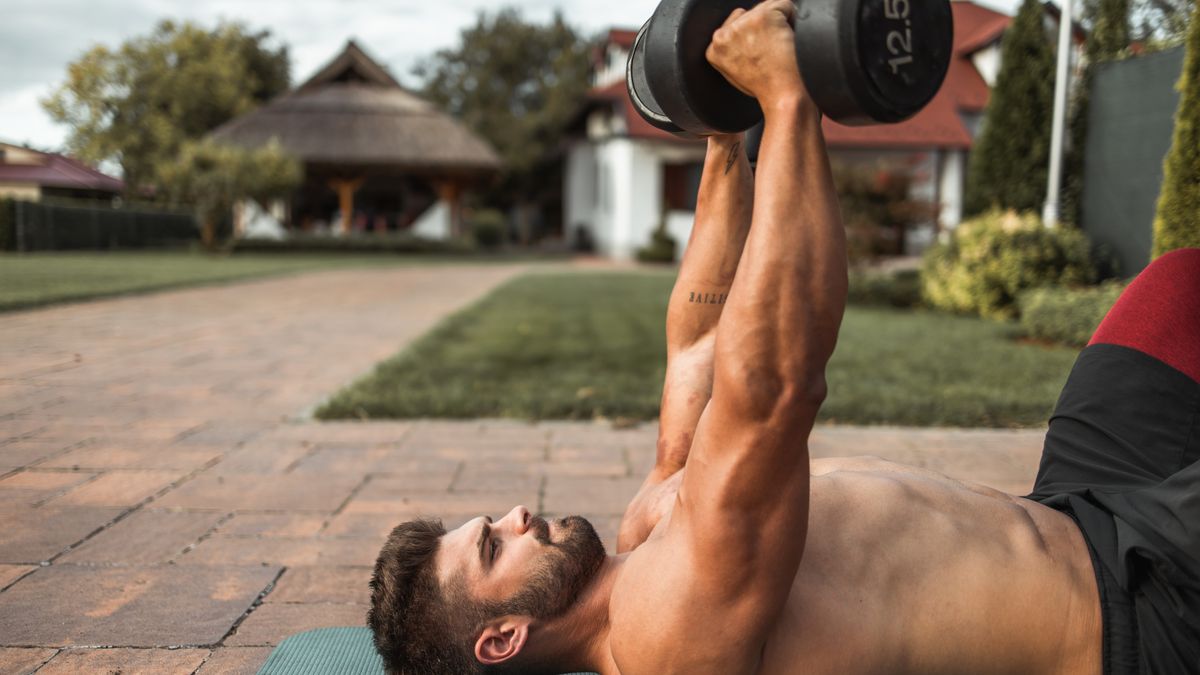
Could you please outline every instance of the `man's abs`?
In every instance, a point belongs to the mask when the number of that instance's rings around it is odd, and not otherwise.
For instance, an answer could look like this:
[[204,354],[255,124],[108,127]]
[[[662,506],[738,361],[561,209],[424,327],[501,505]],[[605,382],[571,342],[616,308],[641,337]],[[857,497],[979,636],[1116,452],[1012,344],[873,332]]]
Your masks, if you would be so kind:
[[787,604],[764,646],[761,674],[805,673],[1098,673],[1101,658],[1099,602],[1089,555],[1077,527],[1065,516],[1035,503],[980,486],[961,483],[935,473],[874,459],[813,460],[809,528],[803,558]]

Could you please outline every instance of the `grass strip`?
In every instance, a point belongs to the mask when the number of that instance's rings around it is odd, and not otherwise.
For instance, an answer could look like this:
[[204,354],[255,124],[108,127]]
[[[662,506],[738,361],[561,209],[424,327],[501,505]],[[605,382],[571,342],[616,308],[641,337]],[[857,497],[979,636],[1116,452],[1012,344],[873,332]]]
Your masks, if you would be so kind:
[[[665,362],[664,317],[673,278],[672,273],[608,273],[532,274],[510,281],[473,306],[449,318],[402,353],[380,364],[373,373],[338,393],[316,412],[323,419],[512,417],[526,419],[657,418]],[[1075,358],[1075,350],[1020,343],[1014,325],[915,310],[851,306],[847,311],[838,347],[827,371],[831,392],[822,411],[822,420],[851,424],[887,424],[921,426],[1015,427],[1044,425]]]

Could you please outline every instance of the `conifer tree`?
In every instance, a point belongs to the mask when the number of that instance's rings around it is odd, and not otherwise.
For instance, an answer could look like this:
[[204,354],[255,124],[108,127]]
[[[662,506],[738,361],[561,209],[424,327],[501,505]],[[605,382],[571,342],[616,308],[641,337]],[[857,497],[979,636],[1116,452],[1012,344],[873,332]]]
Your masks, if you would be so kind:
[[1044,11],[1039,0],[1025,0],[1003,38],[1002,62],[981,131],[970,158],[964,207],[968,215],[974,215],[995,207],[1019,210],[1040,210],[1044,202],[1047,177],[1054,80],[1054,55],[1043,22]]
[[1154,226],[1154,256],[1185,247],[1200,247],[1200,2],[1194,9],[1186,44],[1186,52],[1182,74],[1177,87],[1181,94],[1176,114],[1172,145],[1164,162],[1164,183],[1160,194]]

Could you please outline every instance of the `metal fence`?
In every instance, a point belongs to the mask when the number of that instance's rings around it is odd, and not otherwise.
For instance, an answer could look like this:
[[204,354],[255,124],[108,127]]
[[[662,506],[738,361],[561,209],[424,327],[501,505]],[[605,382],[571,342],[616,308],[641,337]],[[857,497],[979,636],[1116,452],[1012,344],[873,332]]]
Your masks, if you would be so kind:
[[1094,76],[1089,109],[1087,143],[1085,153],[1082,225],[1092,241],[1109,249],[1116,256],[1122,275],[1131,276],[1138,273],[1149,263],[1152,246],[1154,216],[1163,178],[1163,161],[1170,147],[1179,95],[1175,87],[1182,70],[1184,47],[1178,47],[1159,53],[1098,65]]
[[18,251],[85,250],[155,248],[179,246],[198,239],[199,233],[196,219],[191,213],[146,207],[130,208],[116,208],[89,202],[74,203],[62,201],[32,202],[20,201],[0,202],[0,223],[0,248]]

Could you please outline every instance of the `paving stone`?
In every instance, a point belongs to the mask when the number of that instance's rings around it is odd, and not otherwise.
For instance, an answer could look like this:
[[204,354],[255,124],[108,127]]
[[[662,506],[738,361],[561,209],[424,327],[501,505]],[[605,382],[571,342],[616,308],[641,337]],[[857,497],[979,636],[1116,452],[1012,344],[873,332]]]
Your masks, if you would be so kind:
[[63,557],[60,562],[104,564],[151,564],[168,562],[180,556],[183,552],[216,526],[223,514],[211,512],[180,512],[142,509],[95,536]]
[[292,442],[284,443],[268,441],[255,441],[228,453],[223,460],[211,470],[209,474],[228,476],[234,476],[250,474],[281,474],[286,473],[315,451],[315,446],[301,442]]
[[231,449],[258,437],[276,425],[274,423],[260,420],[235,420],[215,418],[198,428],[182,433],[177,437],[176,442],[178,446],[197,445],[214,446]]
[[303,441],[314,443],[329,443],[396,444],[405,440],[412,430],[412,423],[386,421],[367,423],[348,421],[339,421],[323,422],[310,421],[301,423],[282,425],[265,434],[263,438]]
[[0,563],[36,563],[48,560],[86,537],[121,514],[121,509],[86,507],[43,506],[39,508],[19,507],[0,507]]
[[112,471],[101,475],[94,480],[80,486],[55,499],[51,503],[58,505],[102,506],[134,506],[169,486],[184,476],[179,471]]
[[311,538],[303,539],[232,537],[217,535],[200,542],[195,548],[177,559],[179,565],[279,565],[283,566],[314,565],[373,566],[383,540],[336,538]]
[[0,595],[0,639],[9,644],[45,646],[100,645],[139,647],[217,643],[275,578],[280,570],[272,567],[192,567],[162,566],[131,568],[101,568],[71,565],[54,565],[38,571]]
[[370,604],[370,590],[368,585],[372,574],[373,568],[323,567],[290,567],[279,580],[274,589],[264,600],[268,603],[340,603],[366,605]]
[[276,645],[288,636],[305,631],[320,628],[346,626],[365,626],[368,606],[343,604],[277,604],[263,603],[238,627],[238,631],[224,642],[228,646],[251,645]]
[[362,474],[371,472],[378,463],[389,457],[394,451],[394,447],[384,446],[349,448],[314,447],[310,453],[298,461],[291,470],[299,473],[314,472],[334,474]]
[[356,476],[327,476],[316,474],[291,474],[266,477],[250,475],[211,475],[207,473],[180,486],[156,502],[156,506],[167,508],[242,510],[318,511],[332,512],[342,504],[362,479]]
[[26,675],[35,671],[58,652],[53,649],[31,648],[6,648],[0,647],[0,672],[13,675]]
[[0,565],[0,590],[15,582],[26,574],[39,568],[35,566],[25,565]]
[[558,476],[547,479],[543,510],[549,512],[567,514],[585,512],[613,515],[623,514],[629,502],[643,483],[644,476],[616,479],[600,479]]
[[51,457],[73,444],[63,441],[26,440],[22,439],[0,445],[0,471],[35,465],[49,457]]
[[24,470],[10,475],[0,480],[0,503],[28,506],[34,506],[95,477],[95,473],[48,472],[32,470]]
[[202,667],[197,671],[197,675],[255,675],[266,661],[272,651],[272,647],[222,647],[214,651],[207,659]]
[[[382,542],[394,528],[402,522],[416,516],[408,516],[392,513],[347,513],[343,512],[333,518],[323,532],[326,536],[375,539]],[[435,517],[444,519],[447,525],[456,518],[454,513],[447,513],[442,515],[430,514],[429,517]],[[463,521],[481,514],[459,514]]]
[[224,535],[244,537],[307,537],[317,535],[325,525],[327,516],[321,515],[289,513],[278,514],[238,513],[229,521],[221,525],[218,532]]
[[39,675],[74,675],[78,673],[103,673],[119,675],[190,675],[200,666],[209,652],[205,649],[150,650],[144,649],[71,649],[62,651],[39,671]]
[[[528,493],[535,493],[540,489],[542,481],[542,468],[546,465],[541,462],[492,461],[464,461],[462,470],[455,476],[452,486],[453,492],[483,492],[514,491]],[[397,484],[389,479],[378,479],[381,483],[394,488]]]
[[400,491],[391,488],[385,480],[373,480],[348,503],[342,512],[354,514],[370,513],[394,515],[399,518],[408,518],[421,515],[441,517],[448,514],[464,514],[501,516],[518,505],[524,505],[535,511],[538,504],[538,491],[531,489],[513,491],[433,492]]
[[223,455],[221,451],[211,447],[197,446],[181,447],[152,444],[140,444],[136,440],[121,444],[86,445],[54,457],[39,465],[39,468],[53,467],[83,469],[176,469],[189,471],[200,468]]
[[45,421],[40,417],[31,417],[19,416],[6,419],[0,423],[0,443],[10,442],[17,439],[30,437],[35,435],[45,427]]

